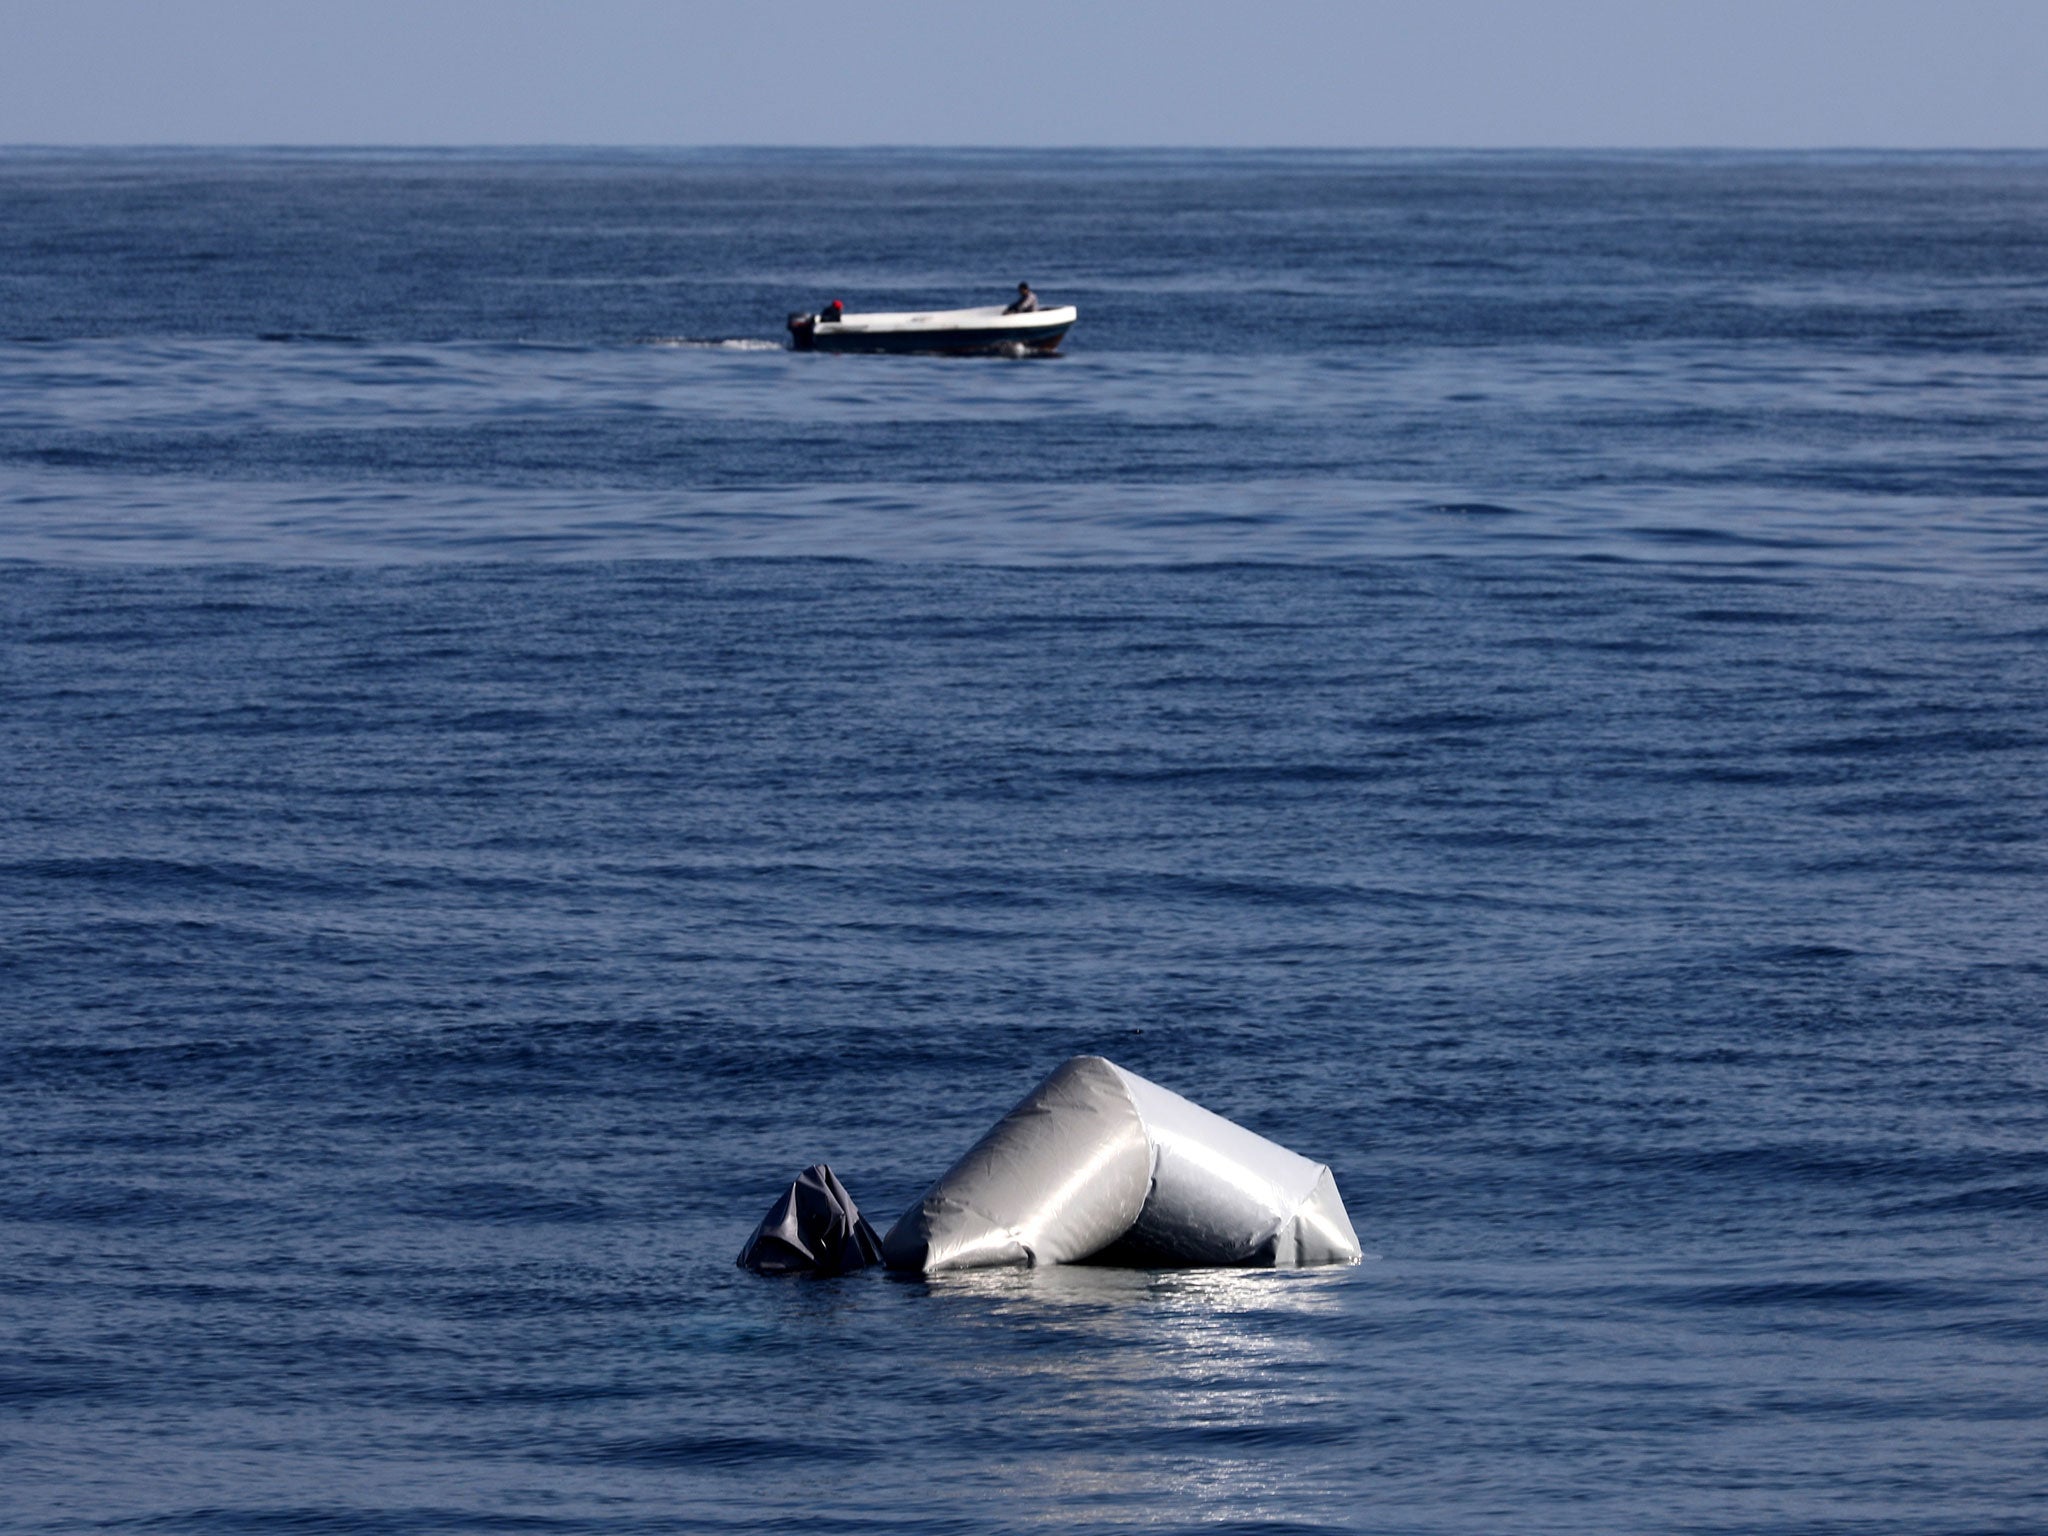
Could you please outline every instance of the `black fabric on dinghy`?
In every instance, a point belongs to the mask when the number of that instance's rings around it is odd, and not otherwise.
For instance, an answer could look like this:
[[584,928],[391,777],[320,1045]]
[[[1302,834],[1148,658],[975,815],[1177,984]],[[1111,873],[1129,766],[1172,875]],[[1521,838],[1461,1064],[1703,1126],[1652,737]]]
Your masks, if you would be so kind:
[[815,1165],[803,1171],[760,1222],[737,1259],[739,1266],[761,1273],[807,1273],[832,1276],[880,1262],[881,1245],[874,1229],[860,1214],[852,1198],[827,1165]]

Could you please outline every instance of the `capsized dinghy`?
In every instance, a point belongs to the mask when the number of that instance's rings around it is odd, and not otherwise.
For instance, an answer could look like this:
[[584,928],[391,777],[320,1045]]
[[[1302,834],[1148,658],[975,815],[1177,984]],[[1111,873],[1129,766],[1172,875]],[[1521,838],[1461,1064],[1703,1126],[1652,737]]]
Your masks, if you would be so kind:
[[881,1258],[893,1269],[925,1273],[988,1267],[1086,1263],[1144,1268],[1277,1267],[1356,1263],[1362,1249],[1329,1170],[1100,1057],[1084,1056],[1068,1060],[1037,1086],[942,1176],[881,1240]]
[[1012,314],[1000,306],[943,311],[853,313],[835,309],[816,314],[792,313],[787,320],[794,350],[839,352],[916,352],[960,355],[1022,353],[1050,354],[1056,350],[1077,318],[1077,307],[1069,305]]

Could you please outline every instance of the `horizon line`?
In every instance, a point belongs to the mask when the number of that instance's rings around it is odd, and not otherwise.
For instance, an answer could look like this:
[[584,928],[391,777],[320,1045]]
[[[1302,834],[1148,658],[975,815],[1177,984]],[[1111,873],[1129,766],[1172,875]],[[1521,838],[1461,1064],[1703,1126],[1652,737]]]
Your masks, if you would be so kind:
[[1574,143],[1516,145],[1483,144],[1175,143],[960,143],[881,141],[854,143],[751,141],[646,142],[553,140],[393,141],[336,139],[239,141],[24,140],[0,142],[0,153],[33,152],[394,152],[411,153],[566,152],[684,153],[703,152],[911,153],[924,152],[1008,154],[1026,153],[1231,154],[1488,154],[1511,155],[1609,154],[1780,154],[1855,155],[2023,154],[2048,152],[2048,144],[1676,144]]

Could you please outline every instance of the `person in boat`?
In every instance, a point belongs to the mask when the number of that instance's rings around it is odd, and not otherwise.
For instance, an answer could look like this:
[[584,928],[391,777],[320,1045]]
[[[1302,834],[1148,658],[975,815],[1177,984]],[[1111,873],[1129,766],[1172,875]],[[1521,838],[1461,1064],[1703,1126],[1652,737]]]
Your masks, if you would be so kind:
[[1004,314],[1012,314],[1036,312],[1039,307],[1037,297],[1026,282],[1019,282],[1018,287],[1018,298],[1005,308]]
[[834,298],[819,314],[817,318],[820,323],[838,323],[843,320],[845,312],[843,301]]

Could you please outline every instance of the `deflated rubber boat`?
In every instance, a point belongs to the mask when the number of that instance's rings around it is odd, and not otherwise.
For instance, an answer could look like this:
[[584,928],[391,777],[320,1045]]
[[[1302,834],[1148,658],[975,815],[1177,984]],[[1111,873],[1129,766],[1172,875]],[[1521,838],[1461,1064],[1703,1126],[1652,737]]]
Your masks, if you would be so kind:
[[815,314],[793,313],[787,323],[795,351],[849,352],[936,353],[952,355],[1054,353],[1077,318],[1077,308],[1071,305],[1014,313],[999,306],[944,311],[855,313],[832,309]]
[[881,1258],[892,1269],[927,1274],[976,1268],[1084,1263],[1142,1268],[1277,1267],[1356,1263],[1362,1250],[1329,1170],[1100,1057],[1082,1056],[1065,1062],[1027,1095],[942,1176],[881,1240]]

